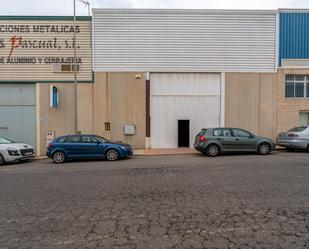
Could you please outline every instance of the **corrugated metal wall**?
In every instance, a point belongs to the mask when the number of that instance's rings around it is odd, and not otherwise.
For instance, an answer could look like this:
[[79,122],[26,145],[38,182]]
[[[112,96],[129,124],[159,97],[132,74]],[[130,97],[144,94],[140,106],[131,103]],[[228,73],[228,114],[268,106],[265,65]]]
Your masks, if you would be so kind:
[[0,84],[0,134],[8,137],[16,141],[22,142],[30,144],[34,146],[36,145],[36,131],[35,133],[36,112],[35,107],[36,103],[36,99],[35,84]]
[[276,11],[205,10],[134,10],[94,9],[93,14],[94,70],[98,72],[125,71],[177,72],[235,71],[248,72],[255,72],[259,71],[271,72],[275,71],[276,41]]
[[282,64],[282,59],[309,59],[309,11],[304,12],[296,11],[290,11],[288,12],[284,12],[280,13],[280,43],[279,62],[279,66],[283,65]]

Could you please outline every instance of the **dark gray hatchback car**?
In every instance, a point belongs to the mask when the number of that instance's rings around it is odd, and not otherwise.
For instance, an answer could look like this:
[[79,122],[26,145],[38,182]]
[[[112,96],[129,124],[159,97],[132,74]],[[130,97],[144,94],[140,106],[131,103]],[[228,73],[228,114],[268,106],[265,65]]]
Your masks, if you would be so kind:
[[258,154],[265,155],[269,154],[271,151],[275,149],[275,145],[271,138],[257,136],[245,130],[237,128],[210,128],[206,129],[203,129],[196,135],[195,140],[194,148],[199,151],[209,156],[213,157],[217,156],[221,153],[232,152],[257,152]]

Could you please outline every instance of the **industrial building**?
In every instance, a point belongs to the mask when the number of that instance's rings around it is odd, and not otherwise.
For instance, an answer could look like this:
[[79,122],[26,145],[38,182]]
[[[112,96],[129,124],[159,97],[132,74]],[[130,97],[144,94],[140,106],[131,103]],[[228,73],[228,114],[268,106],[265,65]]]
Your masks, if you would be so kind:
[[[120,91],[113,91],[114,87],[131,78],[123,92],[128,98],[132,97],[135,104],[122,106],[121,112],[107,111],[106,121],[111,123],[111,138],[133,142],[137,147],[162,148],[193,147],[194,137],[201,128],[221,126],[230,126],[246,128],[256,133],[274,137],[276,133],[276,107],[275,102],[276,88],[277,52],[277,11],[219,10],[125,10],[93,9],[93,60],[96,85],[104,75],[115,77],[120,74],[119,82],[104,82],[110,90],[109,97],[114,103],[105,108],[112,110],[118,104],[117,97]],[[134,124],[139,134],[135,136],[138,141],[122,134],[121,127],[127,123]],[[121,118],[122,113],[133,112],[127,119]],[[139,84],[139,75],[143,76],[145,84]]]
[[[77,95],[77,128],[74,121],[74,90],[72,66],[72,17],[0,17],[0,81],[0,116],[0,133],[36,145],[38,154],[44,154],[46,144],[52,137],[79,131],[83,133],[94,133],[113,140],[128,142],[138,149],[192,147],[196,133],[202,128],[221,126],[241,127],[257,134],[275,138],[277,133],[298,125],[309,124],[309,45],[308,40],[309,10],[181,10],[109,9],[93,9],[91,28],[89,18],[79,17],[76,31],[79,63]],[[50,106],[50,85],[56,86],[59,94],[59,104],[55,107]],[[12,51],[11,60],[6,60]],[[20,36],[24,37],[20,44]]]

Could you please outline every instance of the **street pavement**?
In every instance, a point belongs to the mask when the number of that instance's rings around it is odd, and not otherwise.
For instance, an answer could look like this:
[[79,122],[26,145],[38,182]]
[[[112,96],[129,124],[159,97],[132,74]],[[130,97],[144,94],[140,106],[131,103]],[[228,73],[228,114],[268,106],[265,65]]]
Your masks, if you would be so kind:
[[0,248],[36,249],[47,248],[57,249],[62,248],[123,248],[158,249],[173,248],[177,249],[222,248],[309,248],[309,153],[294,153],[277,151],[268,156],[261,156],[253,154],[224,155],[216,158],[209,158],[199,154],[170,156],[137,156],[133,158],[116,162],[98,161],[69,162],[62,165],[55,165],[49,160],[40,160],[28,163],[8,165],[0,167]]

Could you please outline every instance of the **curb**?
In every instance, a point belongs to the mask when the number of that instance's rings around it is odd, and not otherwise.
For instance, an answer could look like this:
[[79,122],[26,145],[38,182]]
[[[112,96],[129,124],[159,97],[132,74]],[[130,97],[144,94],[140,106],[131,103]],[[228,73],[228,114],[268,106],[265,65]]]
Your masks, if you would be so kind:
[[49,158],[46,156],[39,156],[34,158],[36,160],[43,160]]
[[[156,151],[149,149],[151,150],[135,150],[133,154],[133,156],[160,156],[185,155],[190,155],[199,154],[199,152],[195,151],[169,151],[169,152],[162,150],[164,151]],[[36,160],[41,160],[48,159],[48,157],[46,156],[40,156],[33,158]],[[281,147],[275,147],[277,148],[273,151],[283,151],[286,149]]]

